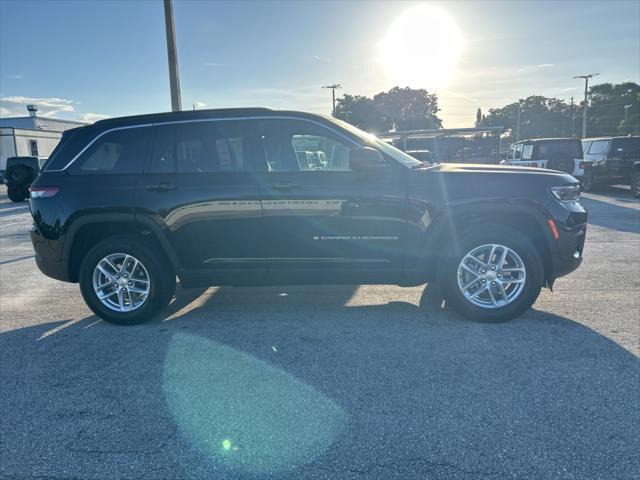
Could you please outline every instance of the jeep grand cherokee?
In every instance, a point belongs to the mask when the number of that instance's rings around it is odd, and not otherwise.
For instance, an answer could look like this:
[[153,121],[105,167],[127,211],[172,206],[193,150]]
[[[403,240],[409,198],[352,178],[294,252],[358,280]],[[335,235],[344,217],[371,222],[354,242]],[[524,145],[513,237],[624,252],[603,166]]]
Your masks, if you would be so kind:
[[66,132],[30,189],[30,207],[34,222],[31,232],[38,267],[47,275],[66,282],[78,282],[85,301],[98,316],[116,324],[135,324],[151,318],[172,299],[178,277],[183,286],[309,284],[397,284],[409,287],[435,281],[449,305],[470,318],[498,321],[515,317],[531,307],[543,286],[551,287],[555,279],[574,270],[581,263],[586,227],[586,213],[579,202],[579,183],[569,174],[533,168],[454,164],[426,165],[368,134],[336,119],[299,112],[262,109],[232,109],[167,113],[110,119]]

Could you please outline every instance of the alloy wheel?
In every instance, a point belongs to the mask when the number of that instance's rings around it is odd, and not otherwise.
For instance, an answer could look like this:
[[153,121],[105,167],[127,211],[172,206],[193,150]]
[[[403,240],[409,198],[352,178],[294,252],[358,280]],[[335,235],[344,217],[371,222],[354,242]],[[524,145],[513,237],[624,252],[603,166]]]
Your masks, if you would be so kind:
[[526,271],[524,263],[518,254],[513,250],[503,245],[495,244],[486,244],[473,249],[464,256],[459,265],[457,273],[458,286],[465,299],[474,305],[482,308],[493,309],[503,307],[513,302],[522,294],[526,280]]
[[93,273],[93,286],[95,294],[101,303],[111,310],[118,312],[128,312],[138,309],[147,301],[150,290],[150,279],[146,268],[139,260],[130,255],[122,253],[113,253],[105,257],[98,262]]

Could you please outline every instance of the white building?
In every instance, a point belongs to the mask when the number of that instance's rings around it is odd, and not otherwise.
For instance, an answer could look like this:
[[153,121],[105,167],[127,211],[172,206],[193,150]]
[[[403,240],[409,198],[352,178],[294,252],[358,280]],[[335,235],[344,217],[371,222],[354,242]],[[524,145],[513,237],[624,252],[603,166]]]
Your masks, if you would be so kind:
[[82,126],[87,124],[81,122],[42,117],[37,117],[37,105],[27,105],[29,116],[22,117],[0,118],[0,173],[5,171],[7,158],[15,156],[35,156],[46,160],[58,143],[64,131],[70,129]]

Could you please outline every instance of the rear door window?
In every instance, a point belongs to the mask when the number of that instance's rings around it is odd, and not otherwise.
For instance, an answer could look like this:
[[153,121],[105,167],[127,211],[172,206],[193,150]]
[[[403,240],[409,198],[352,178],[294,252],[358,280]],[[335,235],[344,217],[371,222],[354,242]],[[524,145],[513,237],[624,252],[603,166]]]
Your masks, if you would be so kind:
[[138,128],[127,128],[113,131],[106,133],[93,142],[77,159],[70,168],[70,173],[75,174],[134,174],[141,173],[144,162],[150,151],[152,136],[152,129],[148,126]]
[[249,133],[245,122],[237,121],[212,121],[162,125],[156,127],[156,138],[151,159],[147,171],[151,173],[213,173],[250,171],[252,166],[250,160]]

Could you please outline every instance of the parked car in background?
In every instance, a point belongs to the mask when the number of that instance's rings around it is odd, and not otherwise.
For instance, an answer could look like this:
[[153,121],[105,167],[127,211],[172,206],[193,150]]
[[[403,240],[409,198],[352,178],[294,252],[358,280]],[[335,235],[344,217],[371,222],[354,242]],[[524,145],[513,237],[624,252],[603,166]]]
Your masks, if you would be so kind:
[[560,171],[570,174],[579,179],[583,176],[583,152],[582,145],[579,139],[565,138],[542,138],[523,140],[512,144],[507,152],[506,159],[501,162],[501,164],[539,168],[543,168]]
[[21,202],[25,200],[29,197],[29,187],[38,174],[42,165],[46,159],[33,156],[18,156],[7,158],[4,182],[7,186],[7,194],[10,200],[14,202]]
[[629,184],[636,195],[640,194],[640,178],[638,174],[640,169],[640,135],[627,136],[588,138],[582,140],[584,155],[584,176],[582,180],[582,189],[588,192],[599,186],[618,184]]

